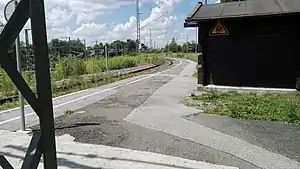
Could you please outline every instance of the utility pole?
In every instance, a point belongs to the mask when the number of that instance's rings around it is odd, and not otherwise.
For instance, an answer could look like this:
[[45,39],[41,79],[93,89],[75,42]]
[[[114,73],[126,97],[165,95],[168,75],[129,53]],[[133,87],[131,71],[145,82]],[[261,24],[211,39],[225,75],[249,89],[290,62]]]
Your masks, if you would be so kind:
[[87,54],[86,43],[86,39],[84,39],[84,54],[85,58]]
[[[22,62],[21,60],[20,43],[19,33],[15,41],[16,52],[17,68],[18,72],[22,75],[22,67],[21,62]],[[19,102],[20,106],[21,120],[21,127],[22,131],[25,131],[25,121],[24,104],[24,98],[21,92],[19,91],[18,90]],[[14,1],[15,6],[15,10],[16,9],[18,5],[18,1]]]
[[30,71],[31,69],[32,64],[33,66],[33,61],[30,57],[29,59],[29,42],[28,31],[32,29],[25,29],[25,46],[26,44],[25,49],[26,49],[25,52],[25,56],[27,57],[25,57],[27,60],[27,66],[29,67],[30,65]]
[[186,51],[188,54],[188,44],[189,38],[187,33],[187,41],[186,45],[187,43],[186,47]]
[[96,40],[91,42],[95,42],[95,44],[97,48],[95,48],[97,49],[93,48],[96,55],[98,54],[98,41]]
[[140,45],[140,28],[141,30],[140,25],[140,13],[141,15],[140,10],[140,1],[138,0],[136,0],[136,12],[137,28],[137,36],[136,45],[136,49],[138,56],[140,53],[139,47]]
[[150,47],[152,50],[152,38],[151,27],[150,30]]
[[108,75],[108,48],[106,43],[105,47],[105,51],[106,63],[106,72]]
[[71,40],[69,36],[68,38],[68,54],[72,53],[71,52],[70,44],[70,40]]

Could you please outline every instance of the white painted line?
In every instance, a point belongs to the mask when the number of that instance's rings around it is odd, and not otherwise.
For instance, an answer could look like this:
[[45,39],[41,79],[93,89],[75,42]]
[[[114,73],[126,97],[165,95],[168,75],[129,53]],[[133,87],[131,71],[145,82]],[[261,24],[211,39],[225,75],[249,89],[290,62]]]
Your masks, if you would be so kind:
[[78,114],[84,114],[86,112],[84,111],[79,111],[74,113]]
[[[142,78],[129,82],[122,85],[118,85],[111,88],[106,89],[96,92],[95,93],[83,96],[76,99],[65,102],[64,103],[53,106],[53,108],[57,108],[74,102],[84,99],[88,97],[90,97],[104,92],[112,90],[129,85],[143,80],[148,79],[152,77],[156,76],[160,74],[168,71],[181,65],[182,63],[181,59],[180,62],[180,63],[173,67],[157,73],[156,74],[152,74],[148,76]],[[3,121],[0,122],[0,126],[1,125],[20,119],[20,116],[16,116],[18,117],[13,118]],[[32,112],[27,114],[26,113],[25,117],[37,114],[34,112]]]
[[32,132],[32,129],[25,129],[25,131],[21,130],[16,131],[19,133],[25,134],[28,134]]
[[[75,92],[60,96],[56,97],[51,100],[55,101],[54,100],[69,96],[80,93],[87,91],[89,89],[84,89],[86,90],[83,90]],[[0,114],[6,113],[12,111],[20,109],[21,108],[17,107],[15,108],[9,109],[2,111],[0,111]],[[26,108],[30,106],[31,105],[25,105],[24,108]]]

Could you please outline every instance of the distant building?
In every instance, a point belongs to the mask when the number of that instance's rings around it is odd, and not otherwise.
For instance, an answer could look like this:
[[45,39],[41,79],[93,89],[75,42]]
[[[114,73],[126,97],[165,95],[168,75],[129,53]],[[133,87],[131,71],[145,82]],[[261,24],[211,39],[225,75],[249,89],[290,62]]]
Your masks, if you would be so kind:
[[235,86],[268,87],[289,88],[299,88],[295,85],[300,83],[299,79],[300,75],[300,47],[299,38],[300,24],[299,20],[300,12],[300,0],[250,0],[245,1],[204,5],[200,2],[186,19],[185,27],[199,27],[198,40],[202,48],[203,57],[199,58],[199,62],[202,66],[199,70],[199,84],[207,85],[209,84]]

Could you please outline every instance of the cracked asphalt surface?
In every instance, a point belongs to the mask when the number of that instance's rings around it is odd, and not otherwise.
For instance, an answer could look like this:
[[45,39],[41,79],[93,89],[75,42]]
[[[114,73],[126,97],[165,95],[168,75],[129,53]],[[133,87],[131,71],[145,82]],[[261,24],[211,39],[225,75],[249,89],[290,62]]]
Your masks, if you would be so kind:
[[121,89],[116,93],[98,102],[74,112],[74,114],[61,116],[55,120],[57,135],[69,134],[74,137],[77,142],[96,144],[146,151],[175,156],[217,164],[223,164],[233,166],[243,166],[246,168],[253,169],[258,168],[238,158],[224,152],[218,151],[202,145],[164,133],[155,131],[127,122],[123,120],[131,111],[139,106],[159,88],[163,85],[171,80],[170,76],[157,76],[145,81],[128,86]]
[[258,146],[283,155],[295,160],[300,161],[300,125],[290,125],[284,124],[280,122],[262,121],[254,120],[243,120],[235,119],[224,116],[205,114],[201,113],[197,115],[192,115],[185,118],[200,124],[219,131],[226,134],[236,137]]
[[[204,161],[209,163],[225,165],[238,167],[242,169],[260,169],[261,167],[255,165],[245,160],[235,156],[227,152],[215,149],[202,144],[175,136],[167,133],[154,130],[122,120],[135,109],[140,106],[159,89],[181,73],[188,62],[184,61],[179,66],[169,71],[139,82],[125,86],[119,89],[114,93],[94,103],[77,110],[72,114],[61,116],[55,119],[56,135],[70,134],[78,142],[104,145],[152,152],[181,157],[194,160]],[[268,140],[276,138],[276,135],[267,140],[259,141],[260,135],[264,140],[263,132],[255,135],[255,131],[260,129],[267,134],[269,130],[265,130],[259,125],[253,125],[251,133],[246,136],[246,128],[251,126],[251,124],[242,126],[236,121],[225,122],[217,118],[202,118],[199,116],[189,116],[187,119],[229,135],[245,140],[253,144],[270,149],[280,145],[280,142],[275,144],[276,141],[285,141],[284,135],[275,141],[268,145]],[[278,147],[276,152],[287,155],[288,157],[295,156],[291,159],[299,159],[295,154],[287,152],[290,150],[297,153],[299,149],[292,146],[285,150],[285,146]],[[162,71],[161,67],[155,71]],[[177,61],[173,66],[179,63]],[[154,70],[150,73],[156,73]],[[34,129],[38,129],[35,125]],[[244,135],[242,131],[245,131]]]

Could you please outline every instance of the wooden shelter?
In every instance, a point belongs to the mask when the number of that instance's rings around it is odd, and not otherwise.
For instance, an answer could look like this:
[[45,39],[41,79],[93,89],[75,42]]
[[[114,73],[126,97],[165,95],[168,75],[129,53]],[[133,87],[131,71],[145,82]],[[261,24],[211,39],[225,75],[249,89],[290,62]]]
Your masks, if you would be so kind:
[[186,19],[185,27],[199,27],[198,41],[202,48],[202,56],[198,61],[202,66],[199,70],[199,84],[207,85],[210,84],[232,86],[267,87],[286,88],[300,88],[295,85],[299,83],[300,71],[300,59],[299,54],[300,50],[299,35],[300,27],[299,27],[300,5],[300,0],[249,0],[245,1],[204,5],[200,2]]

